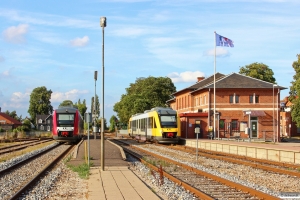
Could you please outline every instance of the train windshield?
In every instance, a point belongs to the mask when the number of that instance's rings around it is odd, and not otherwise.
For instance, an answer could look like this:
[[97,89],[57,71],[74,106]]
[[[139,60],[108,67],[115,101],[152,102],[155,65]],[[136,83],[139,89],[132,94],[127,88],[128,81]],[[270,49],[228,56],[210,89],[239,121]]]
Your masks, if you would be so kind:
[[161,123],[162,128],[177,128],[177,119],[176,119],[177,117],[175,115],[173,116],[168,115],[168,116],[161,115],[160,117]]
[[72,127],[74,126],[74,122],[75,114],[58,114],[57,116],[58,126],[68,126]]

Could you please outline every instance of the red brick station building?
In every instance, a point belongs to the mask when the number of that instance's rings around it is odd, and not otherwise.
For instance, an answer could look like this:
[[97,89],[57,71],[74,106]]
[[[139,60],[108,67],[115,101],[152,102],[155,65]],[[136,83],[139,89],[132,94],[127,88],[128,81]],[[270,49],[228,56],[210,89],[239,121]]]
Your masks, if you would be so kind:
[[[197,136],[200,138],[209,138],[210,134],[217,138],[249,138],[250,135],[252,139],[262,139],[274,141],[280,141],[280,138],[284,136],[288,137],[300,135],[300,132],[292,121],[289,107],[287,99],[280,101],[280,91],[288,88],[283,87],[267,82],[240,74],[234,73],[227,75],[218,73],[206,78],[202,77],[198,77],[198,81],[193,85],[172,94],[172,98],[166,102],[170,107],[178,112],[181,120],[181,138],[196,138],[195,129],[196,123],[200,123],[200,127],[201,133]],[[211,131],[215,123],[215,131]],[[216,94],[214,99],[214,89]]]

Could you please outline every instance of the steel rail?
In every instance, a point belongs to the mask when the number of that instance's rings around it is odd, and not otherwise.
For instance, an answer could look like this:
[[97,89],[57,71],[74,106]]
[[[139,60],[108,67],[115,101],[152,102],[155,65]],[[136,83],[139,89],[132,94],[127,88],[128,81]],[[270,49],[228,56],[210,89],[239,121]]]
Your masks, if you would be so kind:
[[195,172],[195,173],[206,177],[217,181],[218,182],[228,186],[234,188],[238,189],[253,196],[257,197],[261,199],[266,199],[279,200],[280,198],[267,194],[245,186],[238,183],[233,182],[214,175],[194,168],[190,166],[184,164],[156,154],[150,152],[135,146],[129,145],[133,148],[143,152],[152,156],[160,159],[165,160],[171,163],[182,167],[188,170]]
[[202,192],[186,183],[176,178],[168,173],[164,171],[161,171],[160,168],[157,167],[144,160],[137,154],[127,149],[124,149],[124,151],[131,155],[147,166],[153,170],[154,170],[159,173],[162,173],[163,175],[164,176],[170,180],[183,187],[187,190],[194,194],[198,197],[202,199],[208,200],[212,200],[216,199]]
[[38,157],[47,152],[50,151],[60,145],[58,143],[57,145],[50,148],[44,151],[38,153],[25,160],[23,160],[9,167],[2,170],[0,170],[0,174],[7,172],[23,164],[32,160],[37,157]]
[[54,140],[52,139],[48,140],[36,141],[34,141],[26,143],[13,145],[7,146],[0,148],[0,155],[3,154],[8,153],[10,152],[24,149],[28,147],[37,145],[48,142]]
[[61,159],[65,157],[65,155],[69,153],[75,146],[76,145],[71,145],[71,146],[59,155],[54,159],[39,172],[39,173],[26,183],[24,185],[21,189],[14,194],[15,195],[11,197],[10,200],[14,200],[17,199],[27,190],[38,180],[51,168],[58,163]]
[[[205,150],[204,152],[202,149],[200,153],[198,149],[198,155],[214,159],[221,160],[237,164],[253,167],[255,168],[282,174],[300,177],[300,172],[293,171],[289,170],[281,169],[275,167],[263,165],[263,164],[276,165],[274,166],[283,167],[291,167],[295,168],[296,166],[299,168],[300,166],[299,166],[291,164],[287,164],[274,161],[270,161],[248,157],[236,155],[229,154],[213,151]],[[191,153],[196,154],[196,152],[192,150],[188,150],[188,151],[184,148],[176,146],[168,146],[168,148],[179,150],[185,149],[185,151]]]

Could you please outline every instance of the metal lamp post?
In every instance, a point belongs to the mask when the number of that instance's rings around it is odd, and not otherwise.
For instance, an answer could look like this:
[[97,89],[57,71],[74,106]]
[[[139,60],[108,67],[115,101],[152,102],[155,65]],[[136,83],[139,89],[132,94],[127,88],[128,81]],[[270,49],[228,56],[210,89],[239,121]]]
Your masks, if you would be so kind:
[[106,17],[101,17],[100,20],[100,25],[102,28],[102,111],[101,128],[101,170],[104,171],[104,29],[106,26]]

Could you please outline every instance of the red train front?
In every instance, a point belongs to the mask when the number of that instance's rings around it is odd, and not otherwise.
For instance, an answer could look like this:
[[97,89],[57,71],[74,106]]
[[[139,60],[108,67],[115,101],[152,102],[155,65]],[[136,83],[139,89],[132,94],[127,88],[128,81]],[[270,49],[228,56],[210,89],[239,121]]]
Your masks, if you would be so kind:
[[59,107],[58,109],[54,110],[53,115],[53,130],[52,128],[53,137],[56,141],[61,142],[68,142],[73,143],[77,142],[82,138],[83,134],[83,120],[81,115],[77,108],[69,107]]

